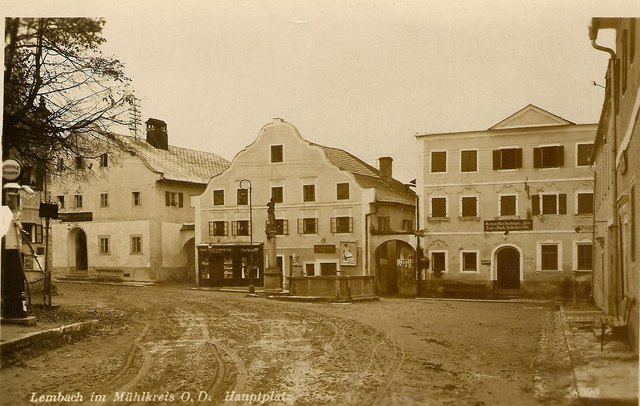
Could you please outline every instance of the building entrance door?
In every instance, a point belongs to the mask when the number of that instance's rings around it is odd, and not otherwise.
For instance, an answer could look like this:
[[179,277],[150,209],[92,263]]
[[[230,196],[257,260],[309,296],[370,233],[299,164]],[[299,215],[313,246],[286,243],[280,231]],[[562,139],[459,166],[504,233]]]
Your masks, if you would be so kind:
[[75,253],[75,257],[76,271],[87,271],[88,267],[87,244],[85,231],[79,229],[76,236]]
[[496,255],[497,280],[498,288],[503,289],[520,289],[520,255],[517,249],[510,247],[504,247],[499,250]]

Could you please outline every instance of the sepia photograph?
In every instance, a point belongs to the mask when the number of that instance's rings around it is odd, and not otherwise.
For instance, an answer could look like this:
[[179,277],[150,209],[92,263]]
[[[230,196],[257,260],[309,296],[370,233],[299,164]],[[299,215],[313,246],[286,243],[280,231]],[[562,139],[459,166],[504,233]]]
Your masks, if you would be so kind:
[[640,143],[640,8],[635,0],[450,1],[408,0],[137,0],[3,0],[0,19],[5,34],[2,131],[0,406],[29,405],[566,405],[638,405],[639,371],[640,209]]

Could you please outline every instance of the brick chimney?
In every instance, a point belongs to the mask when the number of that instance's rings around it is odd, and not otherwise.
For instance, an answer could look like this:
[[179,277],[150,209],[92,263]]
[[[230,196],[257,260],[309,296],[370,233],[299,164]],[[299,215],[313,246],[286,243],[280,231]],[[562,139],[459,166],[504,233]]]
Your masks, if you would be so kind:
[[168,141],[167,124],[163,121],[158,119],[150,118],[146,122],[146,142],[156,148],[161,149],[168,150]]
[[384,181],[389,182],[392,178],[392,166],[393,158],[389,157],[380,157],[379,160],[379,169],[381,176]]

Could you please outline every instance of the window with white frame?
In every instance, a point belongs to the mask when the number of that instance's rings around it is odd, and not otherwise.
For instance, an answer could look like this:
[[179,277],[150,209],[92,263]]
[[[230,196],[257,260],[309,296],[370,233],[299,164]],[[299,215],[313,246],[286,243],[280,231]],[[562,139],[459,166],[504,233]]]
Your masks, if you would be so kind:
[[447,255],[447,251],[431,251],[431,260],[430,264],[431,272],[446,272],[448,265]]
[[346,200],[350,198],[349,183],[337,183],[336,186],[336,194],[337,200]]
[[479,268],[479,255],[478,251],[461,251],[460,256],[460,260],[461,272],[478,272]]
[[493,150],[492,154],[493,158],[493,170],[508,170],[517,169],[522,167],[522,148],[501,148],[503,149]]
[[499,195],[499,216],[517,216],[517,195]]
[[331,233],[353,233],[353,217],[347,216],[342,216],[340,217],[335,217],[331,218]]
[[533,150],[534,168],[556,168],[564,166],[564,147],[561,145],[556,145],[554,146],[546,146],[535,148]]
[[278,163],[283,162],[283,146],[281,145],[272,145],[270,150],[271,152],[271,162],[274,163]]
[[431,151],[431,173],[443,173],[447,172],[447,151]]
[[213,202],[214,206],[220,205],[224,205],[225,204],[224,199],[224,190],[214,190],[213,193]]
[[574,269],[581,271],[591,271],[592,269],[593,251],[592,242],[579,242],[575,244],[575,262]]
[[75,204],[75,208],[82,208],[83,206],[83,196],[81,195],[76,195],[74,196]]
[[108,236],[99,236],[99,253],[103,255],[107,255],[110,254],[110,237]]
[[284,193],[283,190],[283,186],[275,186],[271,188],[271,199],[272,197],[274,203],[283,203],[283,197]]
[[232,221],[232,235],[237,236],[249,236],[251,231],[251,225],[249,220],[235,220],[237,221]]
[[538,271],[559,271],[561,263],[561,247],[560,243],[554,242],[546,242],[542,243],[538,243]]
[[100,196],[100,207],[108,207],[109,205],[108,193],[101,193]]
[[477,172],[478,168],[478,160],[477,158],[478,154],[478,150],[460,150],[460,168],[461,172]]
[[460,215],[463,217],[479,217],[478,208],[478,196],[462,196],[460,204]]
[[227,236],[228,234],[227,221],[209,221],[209,236]]
[[447,218],[448,214],[447,205],[447,197],[431,197],[430,202],[431,209],[430,216],[432,218]]
[[315,263],[312,262],[308,262],[304,264],[305,272],[305,276],[315,276]]
[[313,184],[309,184],[307,185],[303,185],[303,201],[306,202],[314,202],[316,198],[315,193],[315,185]]
[[541,215],[566,214],[566,207],[567,203],[566,198],[566,194],[556,193],[544,193],[546,194],[533,195],[531,196],[532,204],[532,215]]
[[138,235],[133,235],[135,236],[131,236],[130,244],[131,248],[130,252],[131,252],[132,255],[138,255],[142,254],[142,236]]
[[308,218],[298,218],[298,234],[317,234],[318,230],[318,218],[306,217]]

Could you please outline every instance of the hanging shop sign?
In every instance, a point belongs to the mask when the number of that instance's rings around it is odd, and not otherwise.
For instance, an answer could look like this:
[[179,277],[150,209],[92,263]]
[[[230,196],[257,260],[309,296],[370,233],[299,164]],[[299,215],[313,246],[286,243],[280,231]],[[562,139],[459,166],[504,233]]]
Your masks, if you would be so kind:
[[3,161],[2,168],[2,178],[8,181],[13,181],[17,180],[20,176],[22,172],[22,166],[20,162],[14,159],[8,159]]

